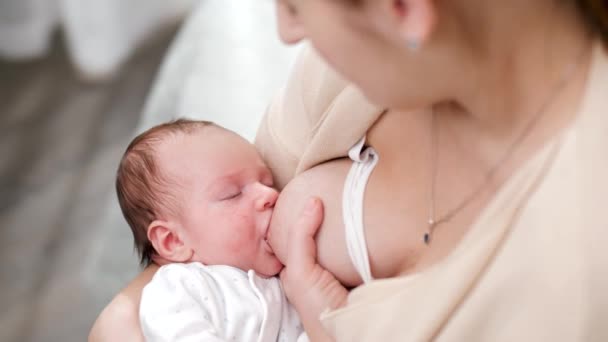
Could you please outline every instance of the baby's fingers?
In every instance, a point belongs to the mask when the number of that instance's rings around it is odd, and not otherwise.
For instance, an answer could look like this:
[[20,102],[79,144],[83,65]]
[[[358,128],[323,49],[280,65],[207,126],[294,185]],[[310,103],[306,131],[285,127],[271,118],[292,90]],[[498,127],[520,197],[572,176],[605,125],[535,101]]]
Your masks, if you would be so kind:
[[292,267],[292,271],[307,272],[311,271],[316,264],[316,247],[315,236],[323,220],[323,209],[322,202],[317,198],[311,198],[297,221],[295,226],[290,232],[289,242],[288,263],[287,267]]

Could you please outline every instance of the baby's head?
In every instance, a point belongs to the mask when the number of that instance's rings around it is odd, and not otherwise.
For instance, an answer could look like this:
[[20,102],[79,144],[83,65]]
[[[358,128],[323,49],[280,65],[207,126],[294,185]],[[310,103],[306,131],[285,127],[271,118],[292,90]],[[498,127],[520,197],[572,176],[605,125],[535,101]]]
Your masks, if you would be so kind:
[[182,119],[154,127],[135,138],[128,147],[122,159],[117,173],[116,188],[121,209],[133,232],[136,247],[142,264],[197,261],[207,265],[229,265],[245,270],[253,269],[259,274],[266,276],[276,275],[283,267],[266,242],[267,231],[278,194],[273,188],[273,176],[252,144],[236,134],[209,122]]

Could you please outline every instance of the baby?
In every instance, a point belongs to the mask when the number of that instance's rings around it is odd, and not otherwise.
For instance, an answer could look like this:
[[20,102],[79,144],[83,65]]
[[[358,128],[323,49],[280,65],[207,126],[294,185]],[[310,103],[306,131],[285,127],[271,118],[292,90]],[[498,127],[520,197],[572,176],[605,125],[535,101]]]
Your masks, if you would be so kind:
[[117,173],[116,188],[121,209],[133,233],[136,247],[143,265],[154,263],[162,265],[152,280],[143,290],[140,307],[140,322],[146,341],[308,341],[295,311],[289,304],[282,291],[279,279],[275,277],[283,267],[266,241],[267,232],[278,193],[273,188],[273,176],[253,146],[240,136],[209,122],[180,119],[154,127],[135,138],[128,147],[122,159]]

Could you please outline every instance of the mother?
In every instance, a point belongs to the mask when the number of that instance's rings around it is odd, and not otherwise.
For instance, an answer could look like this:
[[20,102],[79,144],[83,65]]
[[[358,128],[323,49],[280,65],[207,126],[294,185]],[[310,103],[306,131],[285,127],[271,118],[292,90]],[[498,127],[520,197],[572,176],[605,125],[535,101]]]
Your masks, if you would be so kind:
[[[608,223],[603,198],[608,192],[608,159],[608,101],[603,98],[608,84],[608,4],[601,0],[480,1],[476,0],[279,0],[280,35],[288,43],[307,38],[322,58],[342,76],[337,76],[310,49],[302,55],[283,94],[274,102],[259,131],[257,144],[274,171],[280,187],[286,186],[276,207],[271,236],[274,250],[287,265],[283,278],[289,296],[300,312],[311,337],[353,341],[490,340],[608,340],[605,318],[608,313],[608,279],[603,272],[608,266],[604,245],[608,240]],[[350,164],[345,154],[363,135],[381,158],[366,187],[364,222],[371,274],[376,280],[357,287],[341,308],[343,291],[324,268],[349,287],[362,284],[347,252],[341,215],[342,185]],[[137,333],[138,294],[155,269],[147,269],[111,303],[99,319],[91,335],[116,339],[125,332]],[[319,265],[314,263],[314,248],[303,250],[289,245],[304,235],[288,230],[314,227],[314,216],[297,217],[303,202],[312,195],[322,197],[326,215],[317,239]],[[313,275],[323,274],[322,283]]]

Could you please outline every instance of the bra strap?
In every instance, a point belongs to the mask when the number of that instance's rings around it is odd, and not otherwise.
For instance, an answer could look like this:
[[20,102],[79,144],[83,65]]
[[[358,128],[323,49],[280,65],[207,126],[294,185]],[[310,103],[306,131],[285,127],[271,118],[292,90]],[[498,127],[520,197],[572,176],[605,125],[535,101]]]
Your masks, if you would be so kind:
[[365,136],[349,150],[349,157],[354,161],[345,180],[343,195],[343,219],[345,227],[345,235],[348,252],[352,262],[365,284],[373,280],[369,259],[365,236],[363,221],[363,208],[365,189],[369,178],[379,159],[375,150],[371,147],[365,147]]

